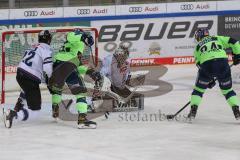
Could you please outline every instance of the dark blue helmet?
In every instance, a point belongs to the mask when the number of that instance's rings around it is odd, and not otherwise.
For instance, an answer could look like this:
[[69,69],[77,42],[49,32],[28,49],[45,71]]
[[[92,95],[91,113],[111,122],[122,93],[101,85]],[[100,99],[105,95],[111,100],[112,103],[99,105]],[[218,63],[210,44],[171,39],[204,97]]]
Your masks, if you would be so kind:
[[201,41],[201,39],[207,36],[209,36],[209,32],[208,28],[200,28],[196,30],[195,34],[195,38],[197,42]]
[[50,45],[52,38],[52,36],[49,30],[42,30],[38,35],[38,42],[41,43],[45,43],[49,45]]
[[76,34],[74,35],[78,35],[83,34],[83,31],[79,28],[75,28],[73,32]]

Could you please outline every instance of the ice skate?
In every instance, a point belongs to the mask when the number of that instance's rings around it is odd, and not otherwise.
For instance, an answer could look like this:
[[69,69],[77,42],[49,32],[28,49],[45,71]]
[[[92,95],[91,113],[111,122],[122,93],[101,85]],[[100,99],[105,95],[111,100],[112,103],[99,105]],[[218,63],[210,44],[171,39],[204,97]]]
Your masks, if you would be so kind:
[[13,121],[14,117],[16,119],[18,118],[17,113],[17,112],[22,111],[23,113],[23,117],[22,121],[26,121],[28,119],[29,115],[28,110],[23,107],[24,105],[22,99],[18,98],[17,102],[14,108],[14,110],[8,109],[5,113],[5,111],[3,112],[4,116],[3,119],[4,117],[4,123],[6,128],[11,128],[12,126]]
[[59,106],[57,104],[53,104],[52,107],[52,117],[56,119],[59,117]]
[[15,105],[14,110],[15,111],[17,112],[21,110],[22,108],[23,110],[24,103],[23,105],[23,100],[20,98],[19,97]]
[[190,112],[187,117],[188,117],[188,118],[191,122],[194,118],[195,119],[197,112],[198,106],[194,105],[192,105],[191,108]]
[[17,112],[13,110],[9,109],[8,110],[3,112],[3,114],[4,124],[6,128],[11,128],[12,126],[13,120],[14,118],[17,119]]
[[78,118],[78,128],[81,129],[95,129],[97,126],[96,122],[91,121],[86,118],[87,115],[83,113],[79,113]]
[[239,106],[233,106],[232,108],[234,116],[235,116],[236,120],[239,120],[240,119],[240,115]]

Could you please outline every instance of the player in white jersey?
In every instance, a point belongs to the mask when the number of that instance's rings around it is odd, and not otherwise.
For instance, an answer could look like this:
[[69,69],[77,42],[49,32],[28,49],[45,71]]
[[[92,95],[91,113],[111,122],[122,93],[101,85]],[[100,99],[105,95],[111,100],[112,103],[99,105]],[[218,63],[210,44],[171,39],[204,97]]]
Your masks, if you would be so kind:
[[[10,109],[5,112],[4,117],[5,126],[8,128],[11,128],[13,119],[14,117],[19,120],[25,121],[31,116],[35,115],[37,110],[38,112],[41,108],[41,95],[39,86],[41,82],[46,82],[51,77],[52,73],[52,56],[53,52],[50,46],[52,36],[48,30],[42,30],[38,36],[38,40],[39,44],[30,49],[26,50],[22,59],[17,68],[17,74],[16,78],[18,83],[22,90],[15,106],[13,110]],[[27,103],[28,109],[24,108],[23,100],[25,100],[25,98]]]

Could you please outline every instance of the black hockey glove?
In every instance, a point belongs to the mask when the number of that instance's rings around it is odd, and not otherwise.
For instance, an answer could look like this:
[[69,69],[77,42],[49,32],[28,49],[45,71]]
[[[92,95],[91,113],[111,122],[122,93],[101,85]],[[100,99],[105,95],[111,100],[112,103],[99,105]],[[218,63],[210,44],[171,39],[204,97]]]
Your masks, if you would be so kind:
[[95,81],[99,81],[103,79],[102,75],[99,73],[101,72],[95,71],[90,75],[93,80]]
[[92,36],[87,34],[88,33],[83,32],[81,39],[86,45],[91,47],[94,43],[93,37]]
[[240,54],[233,54],[233,65],[238,65],[240,62]]
[[211,80],[208,85],[209,90],[210,89],[213,88],[216,84],[215,80]]

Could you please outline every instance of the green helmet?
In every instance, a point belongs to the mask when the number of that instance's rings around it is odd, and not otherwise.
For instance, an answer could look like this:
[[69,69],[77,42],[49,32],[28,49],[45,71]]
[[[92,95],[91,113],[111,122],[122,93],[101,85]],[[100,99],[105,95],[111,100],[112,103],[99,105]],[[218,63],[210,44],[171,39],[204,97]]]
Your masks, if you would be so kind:
[[64,44],[64,48],[67,49],[64,51],[79,52],[83,53],[84,49],[84,45],[85,46],[83,42],[82,43],[81,38],[82,34],[75,34],[75,32],[69,32],[67,35],[67,43]]
[[81,42],[81,38],[82,34],[75,34],[75,32],[69,32],[67,35],[67,41],[73,45],[78,44]]

